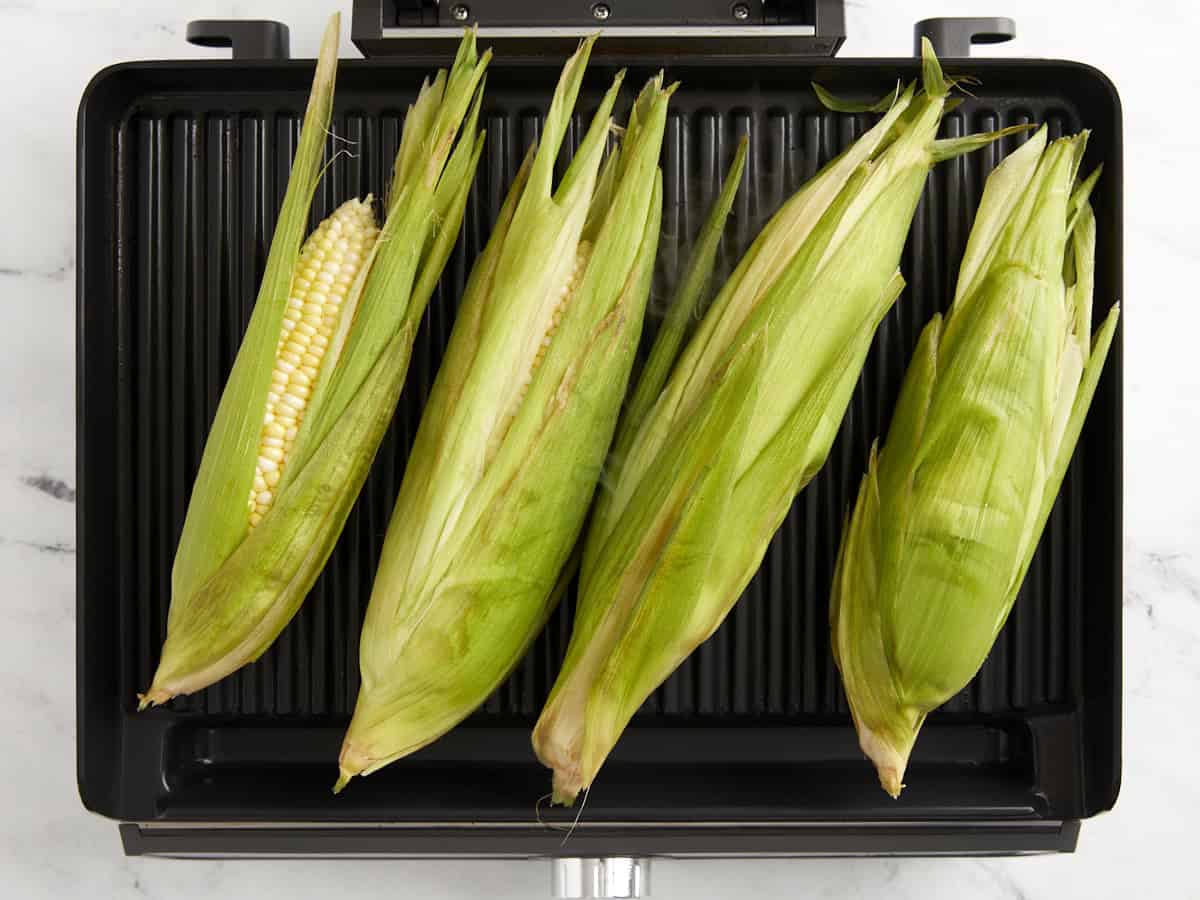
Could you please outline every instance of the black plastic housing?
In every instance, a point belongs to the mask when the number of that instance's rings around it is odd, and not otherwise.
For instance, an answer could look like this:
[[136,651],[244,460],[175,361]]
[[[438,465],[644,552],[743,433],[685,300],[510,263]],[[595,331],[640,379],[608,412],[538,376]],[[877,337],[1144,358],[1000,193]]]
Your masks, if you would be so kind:
[[[78,780],[85,807],[125,822],[128,853],[610,854],[983,853],[1073,849],[1078,820],[1113,806],[1120,779],[1121,444],[1121,334],[1119,330],[1071,471],[1016,608],[980,675],[923,729],[900,801],[887,798],[858,749],[828,644],[827,593],[841,526],[875,437],[884,432],[909,355],[926,320],[946,306],[985,177],[1019,137],[934,169],[902,260],[908,288],[881,328],[827,466],[796,502],[753,584],[726,623],[650,700],[622,739],[591,793],[580,828],[567,845],[534,814],[550,780],[530,750],[529,732],[570,636],[570,596],[509,681],[467,722],[433,745],[332,797],[337,749],[357,691],[357,638],[377,556],[411,439],[453,320],[454,305],[525,148],[535,138],[562,60],[492,65],[482,121],[489,134],[459,242],[420,333],[397,417],[332,559],[301,612],[259,662],[199,694],[138,714],[135,693],[148,685],[165,631],[171,563],[204,439],[253,301],[282,195],[312,72],[312,62],[180,62],[122,64],[99,73],[83,97],[78,122]],[[741,134],[751,135],[749,162],[720,258],[727,272],[766,218],[823,163],[864,130],[872,116],[834,114],[819,107],[808,84],[812,79],[843,95],[874,99],[919,73],[913,59],[834,60],[764,65],[681,65],[664,146],[663,237],[652,304],[659,314]],[[1114,86],[1094,68],[1060,61],[961,60],[946,69],[982,79],[944,124],[945,136],[1045,120],[1053,136],[1092,129],[1085,167],[1106,166],[1093,198],[1098,224],[1096,308],[1099,317],[1122,293],[1121,113]],[[407,61],[344,61],[329,153],[340,152],[316,194],[313,223],[348,196],[383,192],[406,108],[429,69]],[[615,70],[601,63],[588,72],[573,142]],[[541,820],[566,823],[574,814],[541,806]],[[655,70],[647,65],[628,74],[635,88]]]
[[651,58],[663,62],[684,57],[696,62],[717,58],[762,61],[767,58],[825,57],[834,55],[846,38],[844,0],[657,0],[653,3],[596,2],[592,0],[562,0],[551,5],[540,0],[477,0],[438,3],[433,0],[354,0],[351,30],[352,42],[366,57],[401,56],[411,60],[420,55],[452,53],[462,26],[477,26],[500,60],[535,60],[570,53],[581,36],[603,28],[604,39],[593,55],[633,63]]

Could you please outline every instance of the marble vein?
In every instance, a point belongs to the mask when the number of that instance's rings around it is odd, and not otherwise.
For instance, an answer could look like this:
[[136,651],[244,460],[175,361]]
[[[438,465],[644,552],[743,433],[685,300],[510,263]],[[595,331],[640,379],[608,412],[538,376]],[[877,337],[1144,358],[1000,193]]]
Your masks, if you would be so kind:
[[75,489],[62,480],[43,474],[22,477],[21,482],[56,499],[71,503],[75,502],[76,494]]

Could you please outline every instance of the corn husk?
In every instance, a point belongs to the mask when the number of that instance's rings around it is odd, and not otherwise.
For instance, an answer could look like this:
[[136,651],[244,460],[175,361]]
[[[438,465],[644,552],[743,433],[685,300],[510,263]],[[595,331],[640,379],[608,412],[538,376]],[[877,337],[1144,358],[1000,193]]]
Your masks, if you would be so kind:
[[552,185],[554,163],[567,130],[592,43],[586,40],[564,68],[537,146],[508,195],[491,239],[473,269],[446,354],[419,428],[387,534],[359,645],[362,687],[340,757],[339,790],[354,775],[370,773],[436,739],[478,707],[516,664],[558,600],[557,582],[582,524],[614,427],[635,351],[648,295],[661,213],[661,175],[657,167],[669,95],[659,76],[648,84],[635,103],[619,146],[604,162],[604,151],[621,77],[609,89],[560,184]]
[[898,797],[912,747],[926,715],[960,691],[981,667],[1016,598],[1069,463],[1118,321],[1115,304],[1092,338],[1092,299],[1096,226],[1088,198],[1098,172],[1073,189],[1087,134],[1047,143],[1044,127],[994,171],[988,180],[960,270],[955,296],[948,317],[935,316],[919,339],[883,449],[874,450],[842,541],[831,601],[832,642],[863,750],[875,765],[884,790]]
[[404,381],[416,328],[456,237],[484,136],[475,134],[483,74],[490,56],[476,53],[474,31],[464,37],[453,66],[423,88],[407,119],[382,232],[345,301],[270,511],[251,529],[245,503],[254,475],[267,392],[312,197],[322,173],[324,149],[331,116],[337,56],[338,18],[335,14],[325,34],[299,144],[256,304],[223,394],[205,447],[175,559],[167,636],[153,683],[141,699],[143,707],[203,688],[262,655],[299,608],[333,548],[388,425]]
[[533,734],[534,749],[554,774],[554,800],[568,803],[591,782],[632,715],[652,691],[722,622],[754,573],[797,492],[813,477],[826,459],[877,326],[904,286],[897,265],[928,170],[936,161],[984,145],[995,133],[939,142],[935,137],[948,96],[948,84],[927,44],[921,93],[913,85],[889,98],[882,119],[795,194],[768,223],[720,291],[672,367],[648,412],[618,437],[611,488],[599,495],[585,541],[574,629],[566,660]]

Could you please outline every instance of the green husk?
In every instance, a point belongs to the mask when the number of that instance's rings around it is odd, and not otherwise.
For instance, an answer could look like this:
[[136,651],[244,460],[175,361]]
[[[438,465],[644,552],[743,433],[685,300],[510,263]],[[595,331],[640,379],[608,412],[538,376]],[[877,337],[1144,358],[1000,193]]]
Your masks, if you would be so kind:
[[[355,775],[370,773],[438,738],[481,704],[516,664],[556,603],[558,578],[580,530],[616,421],[634,357],[649,289],[661,215],[661,175],[657,167],[671,87],[663,89],[661,76],[650,81],[635,103],[618,151],[602,160],[621,75],[609,89],[557,189],[552,171],[569,123],[593,40],[588,38],[564,67],[536,152],[525,160],[486,248],[473,268],[447,351],[420,424],[387,534],[360,641],[362,688],[341,752],[338,791]],[[560,302],[579,260],[583,267],[565,304]]]
[[590,784],[627,722],[646,697],[721,623],[752,576],[797,492],[814,476],[828,454],[876,328],[904,286],[896,268],[916,205],[937,150],[936,135],[949,89],[930,47],[925,46],[922,94],[911,84],[891,97],[882,120],[824,168],[775,214],[722,288],[662,384],[652,386],[653,402],[618,439],[610,488],[598,496],[584,545],[574,629],[565,662],[532,736],[536,753],[554,772],[554,801],[567,803]]
[[466,33],[453,67],[424,89],[406,124],[402,146],[420,145],[421,164],[398,161],[386,221],[371,253],[347,296],[270,509],[256,528],[249,529],[245,502],[254,474],[264,407],[282,321],[314,191],[320,179],[334,93],[339,19],[335,14],[325,33],[299,145],[256,304],[207,440],[175,560],[167,636],[153,683],[140,700],[143,707],[203,688],[260,656],[299,608],[331,552],[389,422],[404,381],[414,335],[429,296],[455,240],[484,135],[475,135],[481,81],[490,54],[477,55],[474,32]]
[[926,715],[961,690],[978,671],[1011,610],[1068,466],[1120,315],[1114,304],[1093,340],[1091,333],[1095,222],[1087,199],[1096,175],[1071,190],[1088,135],[1047,143],[1044,127],[990,175],[961,266],[956,293],[948,317],[935,316],[923,333],[905,380],[884,448],[874,452],[842,540],[831,600],[832,642],[863,750],[876,766],[884,790],[898,797],[911,750]]
[[636,436],[638,429],[660,394],[685,342],[703,311],[702,305],[707,298],[724,225],[741,182],[748,150],[748,138],[742,137],[739,143],[721,191],[694,244],[687,267],[660,326],[645,365],[638,374],[637,381],[621,417],[610,460],[621,460],[624,456],[629,442]]

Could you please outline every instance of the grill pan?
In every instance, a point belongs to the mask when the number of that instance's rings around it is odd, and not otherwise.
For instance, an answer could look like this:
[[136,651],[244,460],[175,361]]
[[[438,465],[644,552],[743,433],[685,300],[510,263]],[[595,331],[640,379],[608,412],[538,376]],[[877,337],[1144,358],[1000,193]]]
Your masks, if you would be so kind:
[[[120,822],[127,853],[528,856],[999,853],[1072,850],[1081,820],[1114,805],[1120,778],[1121,380],[1120,329],[1065,485],[1012,615],[978,677],[925,724],[900,801],[886,798],[858,748],[828,643],[828,592],[840,530],[875,436],[884,434],[907,361],[928,318],[946,307],[985,177],[1020,137],[935,167],[918,210],[901,266],[909,285],[879,331],[827,466],[796,501],[753,583],[726,622],[645,704],[605,765],[570,841],[561,834],[576,813],[537,805],[550,780],[531,752],[529,733],[570,637],[570,594],[511,678],[471,718],[435,744],[332,797],[335,760],[358,688],[357,641],[372,576],[411,440],[453,321],[454,306],[525,149],[536,138],[562,56],[503,57],[490,67],[482,119],[489,135],[458,244],[421,328],[398,412],[340,542],[302,610],[261,660],[206,690],[139,715],[134,693],[148,685],[165,632],[171,564],[203,442],[257,290],[311,80],[311,62],[268,60],[131,63],[100,72],[84,94],[78,120],[78,782],[84,806]],[[664,214],[651,312],[661,310],[741,134],[750,135],[750,157],[720,258],[727,273],[769,215],[825,162],[867,128],[873,116],[835,114],[819,107],[808,85],[814,79],[842,95],[872,100],[919,72],[912,59],[840,59],[778,54],[768,58],[640,53],[626,83],[637,86],[663,63],[684,84],[673,100],[663,148]],[[1106,167],[1095,193],[1097,310],[1122,297],[1121,116],[1115,88],[1094,68],[1063,60],[944,60],[947,69],[982,79],[943,125],[943,137],[1044,120],[1052,137],[1091,128],[1086,167]],[[425,55],[342,62],[329,153],[337,155],[315,196],[312,225],[348,197],[384,191],[406,108],[432,64]],[[598,43],[567,146],[576,141],[616,67]]]

